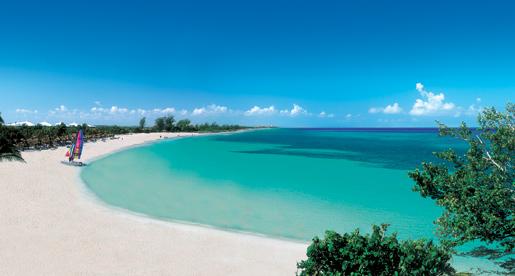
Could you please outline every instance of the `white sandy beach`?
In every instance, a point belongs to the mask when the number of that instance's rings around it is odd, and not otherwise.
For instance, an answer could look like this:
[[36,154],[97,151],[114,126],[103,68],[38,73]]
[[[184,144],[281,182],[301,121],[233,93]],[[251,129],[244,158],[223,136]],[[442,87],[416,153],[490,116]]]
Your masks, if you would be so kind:
[[[65,148],[53,150],[22,152],[26,163],[12,162],[0,162],[0,275],[285,275],[293,275],[296,270],[296,262],[305,258],[306,244],[297,243],[182,224],[165,222],[144,218],[110,208],[88,194],[79,178],[79,168],[60,164],[64,160]],[[123,148],[158,139],[160,135],[168,137],[173,137],[181,134],[153,134],[120,135],[121,139],[84,144],[84,156],[87,161]]]

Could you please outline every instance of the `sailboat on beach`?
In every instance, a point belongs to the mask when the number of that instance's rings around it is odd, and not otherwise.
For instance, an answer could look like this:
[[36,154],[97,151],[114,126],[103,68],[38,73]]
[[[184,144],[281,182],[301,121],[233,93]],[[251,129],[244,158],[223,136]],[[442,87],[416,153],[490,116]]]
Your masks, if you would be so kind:
[[70,147],[66,154],[66,157],[68,157],[68,163],[64,162],[61,162],[70,165],[78,166],[82,166],[85,165],[81,162],[76,162],[75,159],[80,159],[82,154],[84,139],[84,134],[82,129],[79,129],[76,136],[76,141]]

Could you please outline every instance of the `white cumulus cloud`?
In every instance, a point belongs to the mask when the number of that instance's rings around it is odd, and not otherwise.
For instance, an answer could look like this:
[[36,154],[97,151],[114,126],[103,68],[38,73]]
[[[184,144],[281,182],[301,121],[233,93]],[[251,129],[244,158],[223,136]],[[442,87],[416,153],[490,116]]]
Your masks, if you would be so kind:
[[51,115],[55,115],[62,116],[67,114],[71,112],[69,112],[67,107],[63,105],[61,105],[47,112]]
[[197,115],[201,115],[206,113],[206,108],[202,107],[203,108],[196,108],[192,111],[192,115],[197,116]]
[[370,108],[368,112],[373,114],[377,113],[392,114],[398,114],[402,112],[402,108],[400,106],[396,101],[394,104],[388,105],[385,107],[374,107]]
[[172,107],[168,107],[164,108],[155,108],[151,110],[153,113],[160,114],[164,114],[175,113],[176,111],[176,109]]
[[54,111],[61,112],[66,112],[68,110],[66,106],[62,105],[61,105],[53,110],[56,110]]
[[318,117],[323,118],[333,118],[334,116],[334,114],[330,113],[325,113],[327,112],[323,111],[319,113]]
[[250,109],[244,112],[244,115],[247,116],[267,115],[271,115],[276,113],[277,112],[274,106],[264,107],[262,108],[258,106],[255,106]]
[[373,107],[369,109],[368,112],[372,114],[383,112],[381,111],[384,109],[380,108]]
[[225,106],[215,105],[211,105],[207,107],[209,108],[208,109],[216,113],[223,113],[227,112],[228,108]]
[[289,116],[294,117],[301,115],[307,115],[309,114],[308,111],[299,105],[295,104],[293,104],[293,106],[291,110],[286,109],[280,111],[280,114]]
[[194,116],[205,115],[217,115],[225,113],[229,111],[229,109],[225,106],[217,105],[213,104],[206,107],[195,108],[192,112],[193,117]]
[[416,83],[416,89],[417,91],[422,92],[424,89],[424,85],[421,83]]
[[31,110],[22,108],[18,108],[14,111],[16,111],[16,113],[25,114],[37,114],[38,112],[38,110]]
[[393,105],[388,105],[384,108],[383,112],[386,114],[397,114],[401,112],[402,112],[402,108],[400,107],[398,103],[394,103]]
[[131,110],[131,113],[135,114],[136,113],[140,115],[141,116],[143,116],[149,112],[147,111],[146,110],[141,108],[138,108],[134,110]]
[[416,99],[410,112],[411,115],[418,116],[447,113],[451,111],[456,108],[456,104],[449,102],[445,102],[445,95],[442,93],[436,94],[425,89],[423,83],[417,83],[416,88],[419,92],[423,99]]
[[114,115],[130,113],[133,114],[135,113],[133,112],[127,108],[123,107],[113,106],[110,107],[112,108],[93,107],[90,110],[90,112],[97,115],[102,114],[107,114]]
[[121,108],[117,106],[112,106],[109,111],[112,114],[123,114],[128,112],[129,110],[126,108]]
[[160,111],[163,113],[175,113],[176,109],[175,111],[175,108],[171,107],[166,107],[168,108],[164,108],[164,109]]
[[[147,109],[139,108],[130,109],[125,107],[121,107],[114,105],[109,108],[105,108],[98,106],[94,106],[90,108],[90,112],[82,113],[83,117],[103,118],[110,118],[113,116],[121,117],[142,116],[160,116],[169,114],[173,113],[177,113],[176,109],[172,107],[158,108]],[[179,114],[183,115],[187,114],[187,110],[179,110]]]

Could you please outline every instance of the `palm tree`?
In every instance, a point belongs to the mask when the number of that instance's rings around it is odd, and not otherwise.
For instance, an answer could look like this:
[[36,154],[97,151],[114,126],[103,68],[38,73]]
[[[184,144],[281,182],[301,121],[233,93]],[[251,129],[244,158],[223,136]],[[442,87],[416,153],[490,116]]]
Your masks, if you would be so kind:
[[12,140],[8,138],[2,130],[0,130],[0,162],[5,160],[8,161],[17,161],[24,162],[24,160],[22,157],[20,152],[12,141]]
[[19,151],[11,138],[10,140],[3,128],[4,122],[3,118],[1,116],[1,112],[0,114],[0,162],[4,160],[11,161],[17,161],[24,162],[24,160],[21,155],[20,151]]

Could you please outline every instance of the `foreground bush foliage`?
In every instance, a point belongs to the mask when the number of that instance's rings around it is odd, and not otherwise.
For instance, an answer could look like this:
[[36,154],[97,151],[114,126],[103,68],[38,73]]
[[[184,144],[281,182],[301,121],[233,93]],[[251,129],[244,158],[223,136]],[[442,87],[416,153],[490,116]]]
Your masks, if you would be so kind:
[[451,253],[446,247],[435,245],[432,241],[418,240],[399,241],[395,233],[391,235],[386,235],[387,225],[378,226],[374,225],[372,234],[361,235],[359,230],[341,235],[332,231],[327,231],[324,239],[314,238],[307,252],[308,259],[298,263],[299,275],[449,275],[455,272],[450,265]]
[[435,155],[444,161],[438,164],[430,163],[423,163],[421,168],[410,172],[410,176],[415,182],[414,190],[418,192],[424,197],[432,198],[439,206],[444,207],[444,213],[437,221],[439,234],[443,241],[453,246],[460,245],[472,241],[479,240],[487,243],[500,245],[505,254],[514,253],[515,245],[515,172],[514,168],[515,146],[515,104],[507,104],[506,112],[500,112],[492,108],[485,109],[478,117],[479,128],[470,130],[464,122],[461,127],[456,129],[440,124],[440,135],[456,137],[468,143],[469,148],[465,154],[459,154],[453,148]]

